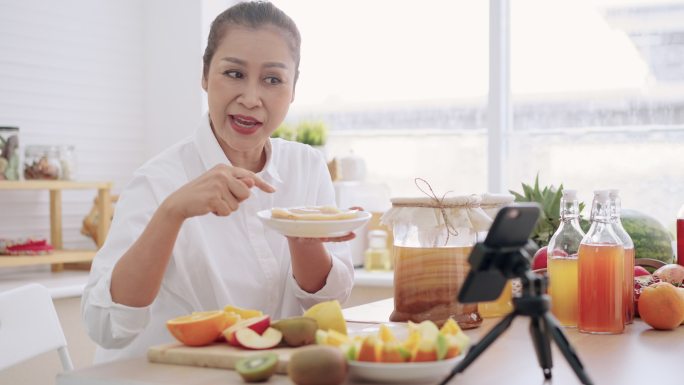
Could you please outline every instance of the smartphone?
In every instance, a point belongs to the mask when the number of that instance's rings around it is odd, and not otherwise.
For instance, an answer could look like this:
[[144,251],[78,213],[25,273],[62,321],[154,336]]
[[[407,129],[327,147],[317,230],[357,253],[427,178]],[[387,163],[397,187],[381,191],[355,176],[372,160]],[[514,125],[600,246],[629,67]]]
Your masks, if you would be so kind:
[[527,243],[540,215],[540,207],[532,202],[523,204],[513,204],[503,207],[497,214],[484,241],[475,245],[469,257],[469,261],[471,268],[458,295],[458,301],[462,303],[484,302],[496,300],[499,296],[509,278],[514,278],[521,268],[528,269],[530,264],[520,251]]

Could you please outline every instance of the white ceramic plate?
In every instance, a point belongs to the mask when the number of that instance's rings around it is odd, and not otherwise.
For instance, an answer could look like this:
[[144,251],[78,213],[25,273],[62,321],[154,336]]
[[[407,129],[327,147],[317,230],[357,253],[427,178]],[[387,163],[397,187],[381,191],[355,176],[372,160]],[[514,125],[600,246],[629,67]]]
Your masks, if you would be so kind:
[[368,212],[362,211],[358,212],[356,218],[340,220],[298,220],[274,218],[271,217],[271,210],[262,210],[256,214],[266,226],[286,236],[315,238],[340,237],[345,235],[359,228],[369,221],[372,215]]
[[446,360],[431,362],[405,363],[375,363],[352,361],[349,362],[349,371],[350,375],[356,378],[374,382],[395,383],[414,383],[431,381],[436,382],[446,377],[456,364],[464,358],[465,354]]

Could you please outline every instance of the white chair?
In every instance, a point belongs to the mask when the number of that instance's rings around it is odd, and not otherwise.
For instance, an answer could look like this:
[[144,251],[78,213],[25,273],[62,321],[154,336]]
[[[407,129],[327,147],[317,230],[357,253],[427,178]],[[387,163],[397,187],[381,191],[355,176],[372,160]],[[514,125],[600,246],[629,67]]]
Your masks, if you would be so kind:
[[57,349],[63,366],[63,370],[72,370],[73,366],[67,348],[66,340],[51,297],[46,287],[38,284],[31,284],[0,293],[0,370],[4,369],[37,356],[48,351]]

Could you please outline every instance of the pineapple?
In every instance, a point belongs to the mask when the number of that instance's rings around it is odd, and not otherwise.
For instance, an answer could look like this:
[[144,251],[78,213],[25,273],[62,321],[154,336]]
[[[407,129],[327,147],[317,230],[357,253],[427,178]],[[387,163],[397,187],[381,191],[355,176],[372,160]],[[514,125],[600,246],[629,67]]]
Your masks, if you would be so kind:
[[[539,220],[531,235],[531,239],[535,242],[538,247],[543,247],[548,244],[552,236],[560,224],[560,203],[563,187],[562,183],[557,189],[553,185],[545,186],[541,191],[539,185],[539,177],[537,173],[533,187],[522,182],[523,194],[510,190],[508,191],[514,195],[516,202],[537,202],[541,207],[541,215]],[[581,212],[585,206],[581,202],[579,206]]]

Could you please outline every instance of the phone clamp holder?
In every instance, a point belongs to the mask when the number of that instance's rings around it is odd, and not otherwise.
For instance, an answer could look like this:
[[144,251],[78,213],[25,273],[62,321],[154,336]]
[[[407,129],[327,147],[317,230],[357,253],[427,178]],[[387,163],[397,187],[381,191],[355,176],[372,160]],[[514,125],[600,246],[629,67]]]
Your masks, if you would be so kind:
[[[513,311],[496,324],[478,343],[472,346],[462,361],[457,364],[450,373],[439,385],[445,385],[457,374],[462,372],[504,332],[508,329],[517,316],[530,316],[530,332],[539,364],[546,379],[552,378],[551,369],[553,365],[551,352],[550,339],[554,341],[582,384],[589,385],[593,384],[586,373],[578,356],[568,341],[554,316],[549,312],[550,308],[548,296],[544,294],[545,288],[545,279],[529,270],[529,257],[523,248],[493,249],[486,246],[482,243],[477,243],[469,259],[471,263],[471,272],[478,267],[483,271],[510,279],[515,278],[520,278],[522,285],[522,296],[513,298]],[[488,266],[474,266],[480,261],[491,261]],[[461,300],[463,293],[459,293],[459,301],[466,302]],[[483,285],[478,285],[481,289],[486,290]],[[485,254],[490,257],[484,259]]]

